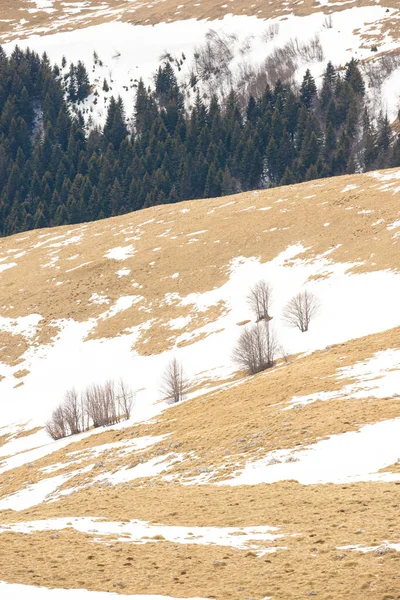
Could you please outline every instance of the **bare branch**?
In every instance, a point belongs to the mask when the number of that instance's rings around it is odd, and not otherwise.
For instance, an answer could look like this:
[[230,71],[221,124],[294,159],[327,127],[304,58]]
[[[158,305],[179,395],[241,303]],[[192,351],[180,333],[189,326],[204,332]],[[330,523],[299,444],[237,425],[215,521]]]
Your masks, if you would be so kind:
[[53,412],[52,415],[51,420],[47,422],[45,428],[47,433],[55,440],[60,439],[68,435],[67,425],[66,423],[64,411],[62,406],[58,406]]

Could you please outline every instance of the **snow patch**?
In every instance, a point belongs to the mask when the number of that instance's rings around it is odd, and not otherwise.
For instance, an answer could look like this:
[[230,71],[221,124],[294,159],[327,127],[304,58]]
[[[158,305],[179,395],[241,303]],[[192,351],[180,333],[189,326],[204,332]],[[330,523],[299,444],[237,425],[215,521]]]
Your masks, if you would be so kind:
[[359,431],[335,435],[299,451],[295,449],[279,450],[269,453],[262,459],[247,463],[244,469],[228,481],[224,481],[219,485],[254,485],[262,483],[270,483],[286,480],[297,480],[300,484],[341,483],[375,481],[400,481],[400,474],[386,473],[376,473],[381,469],[395,463],[400,453],[400,418],[396,418],[361,427]]
[[135,248],[131,245],[124,247],[120,246],[109,250],[105,255],[106,258],[117,260],[125,260],[131,257],[136,253]]

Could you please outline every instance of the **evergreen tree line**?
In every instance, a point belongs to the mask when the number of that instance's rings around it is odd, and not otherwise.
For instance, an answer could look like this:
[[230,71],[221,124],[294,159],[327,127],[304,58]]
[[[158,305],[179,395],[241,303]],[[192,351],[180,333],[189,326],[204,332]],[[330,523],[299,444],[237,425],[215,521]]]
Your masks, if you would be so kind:
[[7,235],[34,228],[83,222],[125,213],[158,204],[205,197],[215,197],[253,189],[287,184],[370,169],[400,165],[400,141],[393,136],[387,117],[382,115],[375,124],[366,111],[364,82],[354,59],[340,73],[328,62],[319,92],[311,73],[307,71],[299,89],[278,82],[273,88],[267,86],[259,98],[250,97],[243,108],[234,89],[222,104],[214,96],[206,103],[198,93],[191,109],[185,109],[183,91],[168,60],[160,66],[155,76],[153,88],[146,88],[141,80],[138,84],[134,112],[133,131],[129,131],[122,99],[110,98],[105,126],[87,131],[81,114],[73,115],[72,102],[82,101],[90,92],[90,84],[83,64],[71,65],[68,76],[62,76],[57,66],[51,66],[47,56],[17,49],[8,57],[0,47],[0,235]]

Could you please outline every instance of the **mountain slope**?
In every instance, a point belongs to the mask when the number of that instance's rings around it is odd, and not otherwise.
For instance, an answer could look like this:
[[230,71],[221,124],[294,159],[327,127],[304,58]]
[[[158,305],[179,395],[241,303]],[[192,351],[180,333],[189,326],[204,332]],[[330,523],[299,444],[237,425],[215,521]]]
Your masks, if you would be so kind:
[[[0,579],[12,583],[136,594],[161,594],[175,597],[258,598],[397,598],[400,537],[397,526],[400,441],[400,407],[398,399],[400,340],[398,249],[398,169],[319,181],[227,197],[157,207],[95,223],[25,233],[0,240],[1,320],[0,533]],[[52,442],[41,427],[70,386],[82,392],[88,384],[122,376],[137,393],[131,420]],[[254,319],[246,299],[251,286],[263,277],[273,286],[272,325],[285,351],[274,368],[251,377],[237,370],[230,355],[239,335]],[[318,297],[321,308],[305,334],[286,326],[281,313],[286,302],[304,286]],[[163,402],[159,391],[164,367],[174,355],[182,362],[191,382],[187,401],[172,407]]]
[[[398,109],[399,63],[399,10],[396,2],[377,3],[370,1],[344,2],[274,2],[248,4],[238,1],[220,5],[200,2],[186,5],[167,1],[143,4],[129,2],[109,3],[47,1],[34,3],[23,0],[4,7],[0,24],[0,41],[7,52],[11,53],[17,43],[22,48],[30,47],[41,54],[45,51],[52,62],[61,66],[63,55],[68,63],[61,74],[67,77],[70,65],[82,59],[90,75],[92,93],[86,101],[78,107],[92,124],[104,124],[110,97],[121,95],[129,120],[132,115],[137,82],[142,77],[147,85],[152,83],[155,72],[166,57],[170,57],[180,82],[184,85],[187,103],[193,102],[196,92],[191,85],[191,74],[195,74],[201,93],[209,97],[213,92],[225,98],[232,86],[255,94],[253,79],[260,70],[272,86],[278,80],[299,83],[308,67],[318,82],[328,61],[340,69],[353,57],[361,62],[372,113],[387,112],[391,121],[396,118]],[[199,55],[204,52],[203,64],[199,65]]]

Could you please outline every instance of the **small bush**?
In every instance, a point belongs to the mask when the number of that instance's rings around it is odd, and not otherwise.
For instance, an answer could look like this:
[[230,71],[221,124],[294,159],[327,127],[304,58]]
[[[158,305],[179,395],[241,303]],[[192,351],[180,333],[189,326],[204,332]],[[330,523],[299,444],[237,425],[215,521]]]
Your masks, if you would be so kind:
[[260,280],[251,288],[247,299],[253,313],[257,322],[263,320],[270,320],[271,318],[269,313],[272,299],[272,288],[270,284],[264,280]]
[[188,381],[184,373],[183,367],[176,358],[173,358],[165,369],[163,376],[161,392],[164,400],[172,404],[182,401],[188,388]]
[[283,313],[283,318],[287,325],[297,328],[302,332],[308,331],[309,325],[313,317],[315,317],[319,309],[319,302],[315,295],[305,289],[304,291],[299,293],[290,300],[285,307]]
[[251,327],[244,330],[240,335],[232,354],[232,360],[240,367],[246,369],[248,373],[252,375],[274,366],[279,346],[274,332],[268,321],[262,321]]

